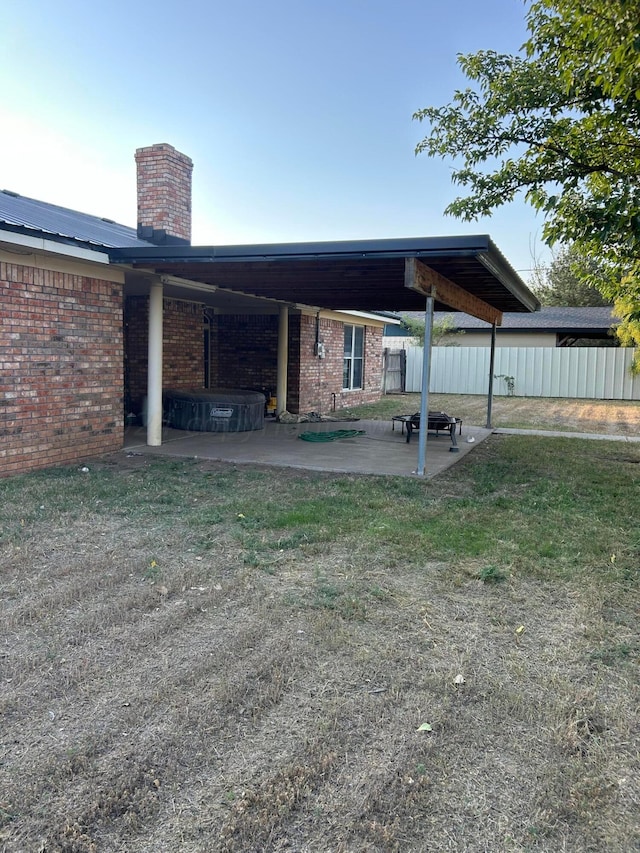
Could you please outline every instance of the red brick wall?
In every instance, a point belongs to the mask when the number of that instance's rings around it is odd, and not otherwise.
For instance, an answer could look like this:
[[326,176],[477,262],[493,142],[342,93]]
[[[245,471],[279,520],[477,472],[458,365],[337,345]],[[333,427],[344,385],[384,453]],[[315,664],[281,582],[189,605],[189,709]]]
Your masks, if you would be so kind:
[[122,285],[102,279],[0,262],[0,472],[1,476],[62,464],[74,463],[84,458],[121,448],[123,440],[123,413],[122,398],[123,376]]
[[[163,388],[204,388],[204,330],[203,309],[202,304],[171,299],[163,299]],[[139,415],[142,411],[143,400],[147,393],[148,335],[148,296],[127,297],[125,305],[125,393],[127,411]]]
[[366,325],[364,339],[364,386],[363,390],[343,391],[344,324],[337,320],[320,318],[319,336],[325,347],[325,356],[322,360],[314,354],[316,335],[316,317],[302,314],[301,318],[300,349],[300,390],[294,411],[328,413],[334,408],[339,409],[376,401],[381,398],[382,366],[382,328]]
[[300,412],[300,399],[301,377],[300,367],[301,361],[302,324],[303,316],[299,314],[290,314],[288,321],[289,336],[287,383],[287,399],[286,408],[289,412],[296,413]]
[[231,388],[244,388],[275,393],[277,382],[278,315],[247,314],[239,315],[228,315],[220,314],[215,316],[215,351],[211,360],[212,366],[212,386]]
[[126,414],[132,413],[138,415],[142,413],[142,402],[147,393],[148,333],[148,297],[127,297],[124,306],[124,328],[125,402]]
[[[316,334],[316,316],[291,314],[289,318],[289,335],[287,409],[292,412],[314,411],[328,413],[333,410],[378,400],[381,395],[382,365],[382,329],[370,326],[365,327],[364,390],[342,391],[344,324],[338,320],[320,319],[320,337],[325,343],[326,357],[320,360],[314,353]],[[277,386],[277,362],[278,316],[255,314],[229,315],[214,315],[211,325],[210,356],[210,387],[245,388],[275,393]],[[193,304],[164,300],[164,364],[163,387],[202,388],[204,380],[203,349],[204,336],[202,307],[193,305],[193,312],[179,307]],[[142,400],[146,395],[148,298],[133,297],[126,300],[126,365],[127,411],[142,412]]]
[[[366,326],[365,331],[364,376],[364,388],[361,394],[360,402],[365,403],[375,402],[382,398],[383,356],[382,340],[383,336],[383,327]],[[345,396],[343,393],[343,405],[352,405],[344,402]],[[346,392],[352,394],[357,392]]]
[[209,377],[209,388],[219,387],[218,342],[219,337],[218,322],[218,317],[212,313],[209,316]]
[[202,304],[165,299],[164,304],[163,335],[163,386],[170,388],[202,388],[204,384],[204,321]]

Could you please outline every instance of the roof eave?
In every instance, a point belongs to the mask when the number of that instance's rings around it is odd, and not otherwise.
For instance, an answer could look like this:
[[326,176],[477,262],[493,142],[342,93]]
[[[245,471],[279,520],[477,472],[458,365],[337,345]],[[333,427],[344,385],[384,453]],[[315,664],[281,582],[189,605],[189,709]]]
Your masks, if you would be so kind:
[[477,254],[479,260],[502,284],[508,290],[531,312],[539,311],[542,307],[540,301],[531,293],[510,264],[494,243],[489,238],[486,252]]
[[[205,263],[240,261],[287,261],[321,259],[325,260],[358,258],[443,257],[478,255],[488,250],[492,241],[485,235],[470,237],[420,238],[367,240],[272,244],[242,244],[226,246],[165,246],[112,248],[110,253],[114,261],[127,262],[154,261],[158,263],[184,262]],[[510,271],[517,277],[516,271]]]
[[45,231],[38,231],[34,229],[17,230],[9,228],[5,223],[0,223],[0,243],[15,246],[19,246],[30,249],[73,257],[77,259],[94,261],[105,264],[111,263],[106,248],[100,245],[65,239],[59,239]]
[[[198,267],[202,267],[202,278],[214,283],[211,274],[218,265],[231,271],[237,264],[243,275],[254,265],[266,265],[272,268],[300,265],[335,265],[338,270],[346,264],[380,265],[395,264],[393,275],[397,278],[407,259],[416,258],[446,278],[449,271],[455,272],[450,280],[465,288],[457,273],[468,276],[474,274],[473,265],[479,271],[481,281],[485,275],[505,297],[492,297],[501,310],[532,312],[538,309],[540,304],[487,235],[436,237],[328,242],[216,246],[171,246],[121,247],[108,250],[112,263],[146,266],[167,273],[180,269],[178,275],[200,279]],[[365,306],[361,287],[359,295],[349,290],[349,295],[354,297],[354,304],[345,304],[343,290],[337,302],[323,295],[325,307],[337,309],[382,310],[394,305],[391,296],[386,304],[374,299]],[[401,283],[397,294],[400,298],[393,307],[406,304],[408,298]],[[274,297],[286,301],[292,300],[285,281],[282,294]],[[459,264],[468,266],[465,272]]]

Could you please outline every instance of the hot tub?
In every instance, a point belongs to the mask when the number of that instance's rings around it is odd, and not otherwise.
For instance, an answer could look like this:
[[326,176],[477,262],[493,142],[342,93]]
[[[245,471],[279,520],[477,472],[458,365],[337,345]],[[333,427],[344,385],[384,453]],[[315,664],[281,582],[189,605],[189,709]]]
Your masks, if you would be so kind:
[[168,389],[163,394],[164,413],[165,421],[169,426],[179,429],[195,431],[228,432],[238,432],[264,429],[265,396],[258,392],[233,389]]

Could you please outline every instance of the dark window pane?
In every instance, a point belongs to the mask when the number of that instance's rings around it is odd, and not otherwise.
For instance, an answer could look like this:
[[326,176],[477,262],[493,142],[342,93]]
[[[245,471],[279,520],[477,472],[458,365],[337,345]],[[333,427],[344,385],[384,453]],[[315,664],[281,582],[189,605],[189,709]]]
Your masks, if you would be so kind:
[[361,358],[363,355],[364,328],[360,326],[356,326],[354,329],[354,355]]
[[345,358],[343,364],[343,388],[347,390],[350,386],[350,368],[351,360]]
[[352,353],[353,341],[353,326],[345,325],[344,328],[344,357],[350,357]]
[[353,388],[362,388],[363,368],[363,363],[362,359],[354,359],[353,370]]

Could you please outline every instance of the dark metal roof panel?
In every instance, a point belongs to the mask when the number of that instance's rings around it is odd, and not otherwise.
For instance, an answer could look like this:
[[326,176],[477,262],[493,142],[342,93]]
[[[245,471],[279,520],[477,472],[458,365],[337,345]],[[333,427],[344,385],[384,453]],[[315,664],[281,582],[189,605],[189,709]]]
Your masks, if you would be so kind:
[[456,284],[501,310],[520,311],[536,310],[539,303],[487,235],[468,236],[411,238],[383,240],[225,246],[150,247],[142,249],[112,249],[109,254],[112,261],[151,267],[157,272],[207,283],[213,286],[294,303],[301,303],[345,310],[414,310],[424,305],[424,297],[404,286],[404,258],[418,258]]
[[0,194],[0,227],[25,234],[41,236],[56,241],[79,243],[96,248],[129,247],[148,247],[150,243],[138,239],[135,229],[105,219],[18,195],[4,189]]

